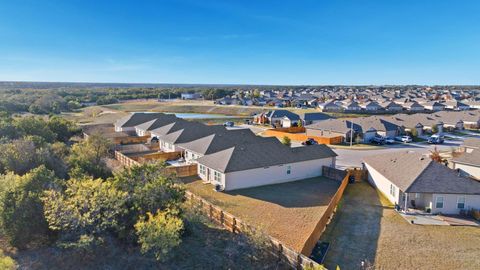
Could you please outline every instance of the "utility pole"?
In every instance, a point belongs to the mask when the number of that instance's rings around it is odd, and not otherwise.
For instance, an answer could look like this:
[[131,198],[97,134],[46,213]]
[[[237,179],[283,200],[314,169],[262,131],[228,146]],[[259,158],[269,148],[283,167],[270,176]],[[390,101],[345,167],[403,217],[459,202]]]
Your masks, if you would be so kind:
[[350,147],[352,147],[353,141],[353,119],[351,122],[351,129],[350,134],[351,132],[350,137]]

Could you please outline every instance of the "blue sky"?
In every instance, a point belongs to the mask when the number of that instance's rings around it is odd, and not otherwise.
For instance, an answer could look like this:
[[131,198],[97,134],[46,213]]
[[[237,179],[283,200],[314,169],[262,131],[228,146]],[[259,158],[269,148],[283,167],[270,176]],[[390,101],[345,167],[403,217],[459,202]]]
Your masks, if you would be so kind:
[[0,0],[0,80],[109,82],[288,84],[480,84],[480,1],[403,0],[363,1],[324,1],[316,0],[294,1],[211,1],[207,0],[135,1],[47,1],[14,1]]

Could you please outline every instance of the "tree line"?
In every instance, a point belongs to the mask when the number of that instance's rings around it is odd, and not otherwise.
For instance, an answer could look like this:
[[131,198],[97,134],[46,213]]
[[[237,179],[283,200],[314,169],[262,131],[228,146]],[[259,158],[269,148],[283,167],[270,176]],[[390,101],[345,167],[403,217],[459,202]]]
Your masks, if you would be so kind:
[[[54,246],[64,250],[74,250],[82,254],[91,254],[100,247],[115,249],[119,245],[137,249],[148,258],[163,262],[176,254],[173,250],[177,248],[188,235],[204,233],[205,229],[198,231],[205,224],[198,221],[199,216],[194,207],[185,203],[185,186],[171,175],[164,175],[158,167],[166,166],[162,163],[149,163],[112,173],[107,166],[106,159],[111,155],[112,143],[100,135],[92,135],[84,140],[78,139],[80,129],[73,123],[57,116],[47,118],[33,117],[14,118],[6,114],[1,114],[0,121],[0,235],[12,246],[20,250],[27,250],[33,247],[43,247]],[[235,257],[256,264],[264,264],[267,257],[270,263],[279,264],[268,252],[259,252],[265,248],[248,237],[237,241],[242,244],[236,247],[239,253]],[[6,270],[15,265],[9,257],[3,257],[0,253],[0,266],[4,265]],[[231,257],[226,257],[227,262],[235,265]]]

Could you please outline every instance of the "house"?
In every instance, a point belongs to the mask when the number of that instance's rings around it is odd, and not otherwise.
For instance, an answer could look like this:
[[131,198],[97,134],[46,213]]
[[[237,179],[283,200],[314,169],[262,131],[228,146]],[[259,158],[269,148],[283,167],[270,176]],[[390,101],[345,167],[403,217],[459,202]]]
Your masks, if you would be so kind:
[[319,122],[331,118],[329,115],[322,113],[305,113],[303,117],[303,120],[304,126]]
[[331,101],[330,102],[322,103],[318,105],[318,106],[322,112],[339,112],[343,111],[343,108],[335,103],[336,102]]
[[424,106],[421,105],[417,102],[407,102],[403,104],[403,107],[407,110],[413,112],[418,112],[423,111],[425,110]]
[[300,121],[301,121],[300,116],[290,111],[286,110],[273,110],[266,113],[265,112],[265,116],[268,120],[268,123],[275,126],[286,127],[297,126]]
[[135,131],[135,126],[158,118],[163,116],[165,114],[161,113],[151,113],[135,112],[137,113],[132,113],[126,116],[119,119],[114,123],[114,127],[116,132],[125,132],[134,133]]
[[445,109],[446,107],[447,106],[443,104],[435,101],[430,101],[432,102],[427,102],[423,104],[423,105],[426,110],[435,111],[441,111]]
[[460,102],[456,100],[449,100],[442,103],[444,104],[446,109],[453,110],[469,110],[470,108],[470,106],[464,103]]
[[453,169],[457,170],[464,175],[475,178],[480,180],[480,138],[467,138],[462,145],[460,154],[452,159]]
[[440,213],[445,214],[458,214],[463,210],[476,209],[480,209],[480,182],[460,175],[455,171],[442,164],[433,161],[430,157],[423,154],[411,151],[401,151],[397,152],[369,156],[364,158],[364,165],[368,172],[368,181],[386,196],[385,197],[399,209],[403,211],[408,211],[411,209],[418,209],[436,214]]
[[184,100],[193,100],[201,98],[201,94],[199,93],[181,93],[181,99]]
[[217,185],[222,189],[227,191],[244,188],[288,182],[313,177],[322,176],[322,166],[335,167],[336,154],[328,147],[324,145],[317,145],[302,147],[290,147],[282,144],[277,140],[269,140],[256,143],[239,144],[229,148],[197,159],[199,175],[204,181]]
[[135,133],[139,136],[145,136],[150,135],[150,131],[166,125],[169,124],[173,123],[179,120],[174,114],[160,114],[157,118],[140,124],[135,126]]
[[360,105],[364,110],[372,112],[377,112],[383,109],[376,101],[369,101],[371,102],[364,103]]
[[339,119],[329,119],[305,126],[307,135],[310,136],[321,136],[325,133],[332,132],[344,137],[344,141],[348,141],[352,140],[354,142],[358,137],[362,142],[366,143],[370,142],[376,135],[379,135],[392,138],[397,136],[403,132],[403,128],[393,122],[378,116],[370,116],[372,117],[356,118],[351,120]]
[[166,152],[174,152],[184,150],[178,145],[180,144],[188,142],[219,132],[226,130],[225,127],[217,125],[218,126],[208,126],[201,123],[188,121],[180,119],[175,122],[150,131],[154,138],[158,140],[161,151]]
[[184,150],[184,156],[187,163],[196,163],[196,159],[206,155],[212,154],[229,148],[239,144],[255,143],[262,140],[271,139],[278,140],[273,137],[267,138],[259,137],[254,134],[250,129],[239,129],[237,130],[226,130],[214,133],[204,137],[188,142],[179,144],[178,147]]
[[346,112],[347,111],[360,111],[362,109],[356,101],[351,101],[353,102],[349,102],[343,105],[343,106]]
[[380,105],[385,111],[392,112],[401,112],[403,109],[404,108],[400,105],[392,101],[388,102],[385,102],[380,104]]

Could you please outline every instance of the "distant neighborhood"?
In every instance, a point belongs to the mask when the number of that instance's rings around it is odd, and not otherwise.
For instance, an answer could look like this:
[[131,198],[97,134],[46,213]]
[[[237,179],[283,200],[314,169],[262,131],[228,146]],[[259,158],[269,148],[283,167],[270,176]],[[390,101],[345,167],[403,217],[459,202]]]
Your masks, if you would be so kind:
[[[480,108],[480,89],[458,89],[427,87],[344,87],[326,87],[324,88],[309,88],[286,90],[238,90],[233,94],[215,100],[216,104],[222,105],[261,106],[310,108],[318,108],[323,112],[337,112],[370,114],[401,113],[434,112],[448,110],[467,110]],[[186,94],[181,95],[181,99],[201,99],[201,94]]]

